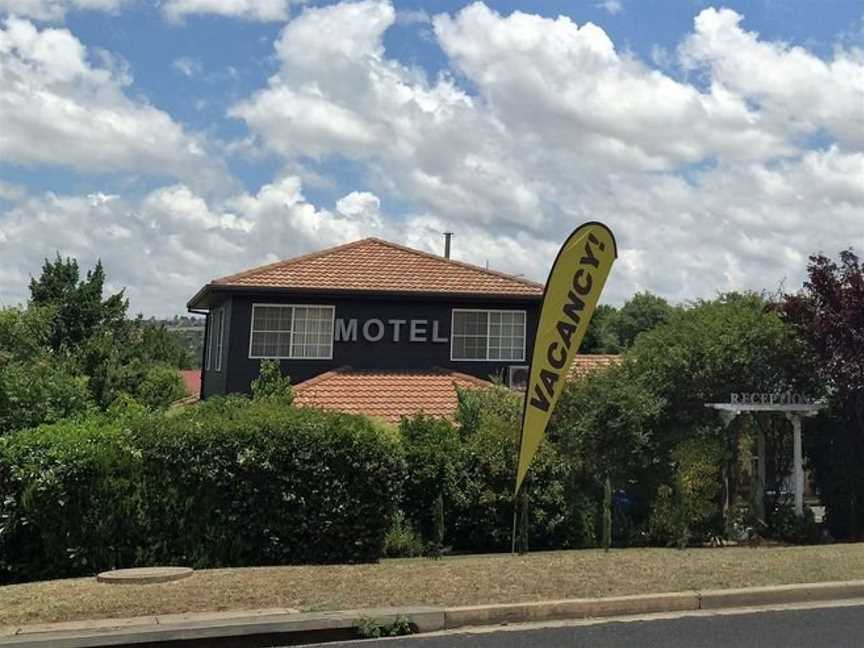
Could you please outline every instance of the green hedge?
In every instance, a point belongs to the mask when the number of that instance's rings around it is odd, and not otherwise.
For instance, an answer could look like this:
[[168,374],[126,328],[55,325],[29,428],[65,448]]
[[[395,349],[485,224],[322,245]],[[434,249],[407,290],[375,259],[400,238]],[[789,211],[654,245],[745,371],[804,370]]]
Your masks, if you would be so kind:
[[277,400],[215,399],[178,413],[158,414],[139,412],[111,420],[103,417],[44,427],[0,438],[0,578],[7,582],[90,574],[111,567],[176,563],[202,567],[374,561],[380,557],[404,477],[404,462],[396,437],[362,417],[292,408]]

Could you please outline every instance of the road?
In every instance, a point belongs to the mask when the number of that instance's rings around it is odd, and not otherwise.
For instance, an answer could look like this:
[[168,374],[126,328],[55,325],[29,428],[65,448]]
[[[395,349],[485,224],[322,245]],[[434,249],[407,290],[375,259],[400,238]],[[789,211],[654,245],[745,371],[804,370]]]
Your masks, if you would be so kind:
[[819,647],[842,648],[860,648],[864,643],[864,600],[854,604],[836,603],[823,607],[805,608],[794,606],[781,610],[710,613],[703,612],[671,618],[643,617],[638,620],[620,620],[605,622],[575,622],[491,629],[393,639],[329,644],[343,648],[655,648],[685,647],[690,648],[810,648]]

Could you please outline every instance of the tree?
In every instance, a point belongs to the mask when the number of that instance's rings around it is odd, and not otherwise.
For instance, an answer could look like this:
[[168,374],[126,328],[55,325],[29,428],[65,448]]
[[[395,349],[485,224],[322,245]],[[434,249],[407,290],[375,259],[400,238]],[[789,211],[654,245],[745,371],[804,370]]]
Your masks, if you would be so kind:
[[22,429],[84,414],[93,406],[87,385],[87,378],[74,372],[69,366],[49,354],[45,354],[29,362],[11,362],[0,368],[0,436]]
[[603,530],[604,544],[611,541],[611,522],[607,525],[607,521],[612,519],[612,488],[624,489],[632,482],[638,481],[640,473],[655,462],[657,455],[654,447],[653,428],[665,402],[633,377],[629,366],[621,366],[590,374],[586,378],[569,384],[560,400],[553,420],[554,436],[558,438],[564,452],[568,453],[593,473],[596,480],[603,485]]
[[[681,443],[700,435],[713,437],[725,445],[724,457],[726,461],[721,478],[725,486],[722,499],[730,508],[736,501],[739,488],[739,451],[742,429],[748,422],[747,417],[739,417],[727,430],[715,411],[704,407],[708,402],[727,402],[731,392],[784,392],[788,390],[818,395],[818,386],[812,370],[812,356],[803,340],[780,318],[775,304],[756,293],[729,293],[709,301],[698,301],[690,307],[673,312],[666,323],[637,337],[627,358],[642,383],[662,398],[666,404],[657,423],[656,440],[658,456],[668,463],[667,474],[659,470],[656,478],[667,485],[676,481],[673,452]],[[776,416],[759,421],[770,437],[788,433],[788,422]]]
[[646,291],[634,295],[619,309],[606,305],[600,305],[596,309],[580,348],[580,353],[593,354],[605,353],[610,354],[620,353],[631,347],[637,336],[653,329],[667,321],[676,308],[660,297]]
[[55,313],[54,309],[50,307],[32,307],[28,309],[23,309],[18,307],[0,308],[0,367],[13,360],[24,361],[30,360],[40,355],[48,346],[53,328]]
[[815,440],[809,446],[815,453],[816,479],[828,509],[828,520],[833,533],[859,538],[864,527],[864,477],[860,469],[864,456],[864,268],[858,257],[850,250],[842,251],[838,263],[823,255],[811,255],[808,267],[808,277],[800,293],[786,295],[781,310],[782,315],[806,342],[818,360],[814,366],[814,373],[826,388],[832,407]]
[[145,322],[140,316],[136,321],[136,329],[139,333],[137,343],[136,355],[146,362],[164,364],[179,369],[190,369],[193,363],[190,354],[183,340],[168,330],[164,323]]
[[763,296],[755,293],[729,293],[709,301],[699,300],[689,308],[674,311],[666,323],[638,337],[629,356],[642,382],[665,399],[664,418],[666,423],[685,432],[701,425],[716,425],[719,420],[715,412],[704,407],[705,403],[728,401],[731,392],[776,392],[787,391],[812,392],[816,387],[812,374],[812,357],[803,341],[779,316],[774,305]]
[[664,299],[647,291],[641,293],[637,293],[626,302],[623,307],[610,318],[607,324],[610,334],[616,338],[619,350],[627,349],[631,346],[639,334],[652,330],[667,321],[675,309]]
[[50,342],[53,349],[58,350],[62,347],[76,348],[100,329],[112,329],[124,326],[128,304],[123,290],[102,300],[105,277],[101,261],[98,261],[94,269],[87,272],[86,278],[81,280],[77,260],[70,258],[62,259],[59,254],[54,261],[45,260],[40,277],[30,281],[31,306],[50,306],[57,310]]
[[597,306],[588,327],[579,349],[579,353],[588,354],[618,353],[620,349],[620,344],[614,332],[610,330],[609,323],[617,315],[617,311],[613,306],[602,304]]

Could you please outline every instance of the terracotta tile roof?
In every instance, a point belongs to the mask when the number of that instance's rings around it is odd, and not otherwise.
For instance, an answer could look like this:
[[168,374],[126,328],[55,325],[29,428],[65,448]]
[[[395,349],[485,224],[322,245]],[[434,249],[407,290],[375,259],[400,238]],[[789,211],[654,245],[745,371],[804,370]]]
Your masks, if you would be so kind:
[[[214,280],[204,288],[235,287],[265,287],[301,290],[339,290],[433,294],[461,294],[472,295],[541,297],[544,290],[541,284],[469,264],[456,261],[375,238],[367,238],[355,242],[263,266]],[[194,303],[202,293],[189,303]]]
[[575,356],[568,378],[572,380],[583,377],[597,370],[619,365],[623,362],[623,356],[615,354],[580,354]]
[[457,407],[457,397],[454,384],[466,388],[486,387],[492,383],[472,376],[442,369],[407,371],[370,371],[352,370],[349,366],[323,373],[294,387],[296,405],[360,414],[383,419],[397,424],[402,416],[411,416],[421,411],[431,416],[453,419]]

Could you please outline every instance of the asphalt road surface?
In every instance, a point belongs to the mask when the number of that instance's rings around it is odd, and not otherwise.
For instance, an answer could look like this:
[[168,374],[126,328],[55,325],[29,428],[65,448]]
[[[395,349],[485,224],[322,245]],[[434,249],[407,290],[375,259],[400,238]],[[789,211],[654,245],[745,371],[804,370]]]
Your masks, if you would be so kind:
[[589,624],[579,623],[505,628],[481,632],[444,634],[342,643],[337,645],[341,648],[647,648],[809,648],[818,647],[841,648],[861,648],[864,644],[864,603],[860,602],[853,606],[828,607],[720,614],[630,621],[614,621]]

